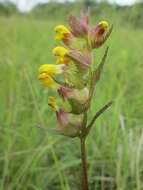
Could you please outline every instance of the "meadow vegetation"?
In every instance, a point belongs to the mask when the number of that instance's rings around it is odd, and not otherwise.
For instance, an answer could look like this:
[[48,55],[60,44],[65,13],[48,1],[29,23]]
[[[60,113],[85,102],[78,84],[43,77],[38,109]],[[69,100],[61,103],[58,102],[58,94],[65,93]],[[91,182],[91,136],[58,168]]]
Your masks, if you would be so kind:
[[[38,69],[40,65],[47,63],[54,63],[55,59],[51,52],[56,45],[54,41],[54,27],[58,24],[66,24],[66,13],[61,14],[59,17],[57,11],[55,17],[43,11],[46,17],[38,16],[35,11],[29,15],[20,15],[17,13],[13,15],[0,17],[0,190],[44,190],[48,189],[53,190],[79,190],[80,178],[80,156],[78,139],[71,139],[46,133],[37,127],[39,125],[44,125],[49,128],[57,126],[55,114],[48,107],[47,102],[49,91],[42,88],[38,80]],[[143,189],[143,105],[143,76],[142,72],[143,68],[143,38],[142,23],[138,23],[130,12],[130,18],[133,17],[132,21],[128,21],[127,14],[119,14],[115,7],[111,7],[110,10],[97,13],[92,8],[92,14],[91,23],[95,25],[101,20],[106,20],[110,23],[114,23],[114,29],[110,38],[102,48],[94,51],[95,68],[97,66],[107,45],[110,46],[108,57],[106,61],[101,81],[96,87],[95,94],[90,111],[91,120],[94,113],[106,103],[113,98],[114,103],[110,109],[102,117],[98,119],[87,140],[88,167],[89,181],[92,190],[139,190]],[[76,14],[79,10],[77,7]]]

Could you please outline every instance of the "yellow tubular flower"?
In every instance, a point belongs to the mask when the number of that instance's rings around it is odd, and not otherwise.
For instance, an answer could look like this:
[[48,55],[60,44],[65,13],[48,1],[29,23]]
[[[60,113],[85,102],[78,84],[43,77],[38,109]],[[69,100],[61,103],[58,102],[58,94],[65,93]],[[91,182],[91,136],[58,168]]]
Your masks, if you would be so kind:
[[61,46],[57,46],[57,47],[53,49],[53,54],[56,56],[58,56],[58,58],[56,62],[56,64],[65,64],[67,60],[67,58],[65,58],[65,54],[69,53],[70,51],[67,49]]
[[61,40],[65,37],[63,36],[71,33],[70,32],[64,25],[59,25],[55,27],[55,31],[57,34],[55,38],[55,40]]
[[48,104],[56,110],[58,110],[58,107],[54,98],[55,97],[49,96],[48,99]]
[[70,31],[63,25],[58,25],[55,27],[55,31],[60,33],[63,34],[70,34]]
[[65,59],[63,58],[65,57],[58,57],[57,61],[56,59],[56,64],[64,64]]
[[42,82],[43,87],[56,88],[58,88],[58,84],[54,82],[54,81],[49,75],[45,73],[41,73],[40,75],[39,73],[39,80],[43,81]]
[[45,64],[41,66],[40,65],[39,72],[41,74],[45,74],[43,73],[50,75],[48,76],[53,76],[57,74],[59,74],[63,72],[63,69],[64,65],[55,65],[49,64]]
[[53,54],[56,56],[64,57],[65,54],[71,52],[65,48],[61,46],[58,46],[53,49]]
[[104,28],[105,32],[107,31],[108,26],[108,22],[104,21],[102,21],[101,20],[100,25],[101,23]]

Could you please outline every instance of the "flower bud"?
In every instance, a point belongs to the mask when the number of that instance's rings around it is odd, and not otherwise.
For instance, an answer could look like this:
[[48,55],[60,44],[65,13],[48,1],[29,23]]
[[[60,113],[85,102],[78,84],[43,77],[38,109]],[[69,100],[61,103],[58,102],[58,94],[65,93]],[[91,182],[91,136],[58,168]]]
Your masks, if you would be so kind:
[[93,49],[96,48],[100,47],[105,41],[105,37],[108,30],[108,23],[105,21],[101,21],[103,22],[100,22],[97,26],[93,28],[90,35],[91,39],[91,45]]
[[82,127],[81,122],[74,122],[69,120],[71,120],[70,115],[70,114],[61,109],[60,108],[57,112],[56,110],[56,115],[59,126],[59,128],[60,128],[63,135],[71,137],[75,137],[79,136],[81,128]]
[[70,103],[71,107],[71,111],[70,111],[71,113],[80,114],[88,108],[88,104],[89,92],[88,88],[86,88],[86,87],[80,90],[78,89],[71,88],[60,86],[60,89],[59,87],[58,92],[61,98],[65,101],[67,100]]
[[56,114],[58,122],[60,127],[64,127],[68,125],[69,123],[69,113],[66,112],[58,107],[54,98],[55,97],[49,96],[48,99],[48,104],[53,108],[56,110]]
[[74,37],[86,37],[88,36],[89,28],[89,13],[88,11],[87,15],[84,15],[81,11],[80,18],[78,18],[72,15],[69,17],[69,22],[70,30]]
[[69,122],[69,113],[68,113],[61,109],[60,109],[56,111],[56,114],[58,122],[60,127],[64,127],[68,126]]
[[66,112],[62,109],[57,106],[56,103],[55,99],[51,96],[49,97],[48,98],[48,104],[53,108],[56,110],[56,115],[59,126],[60,130],[61,128],[61,133],[64,135],[71,137],[75,137],[80,135],[79,134],[81,129],[81,123],[77,122],[75,123],[71,120],[70,115],[68,112]]
[[73,90],[67,87],[61,86],[60,87],[58,90],[58,92],[61,98],[65,101],[69,99],[69,96],[70,98],[72,96],[72,92]]
[[86,87],[80,90],[76,89],[73,90],[70,97],[72,99],[76,99],[74,100],[78,101],[79,104],[85,104],[87,102],[89,94],[89,89]]
[[80,114],[87,110],[89,105],[88,100],[89,96],[89,92],[88,88],[84,87],[86,88],[80,89],[82,90],[75,89],[72,93],[68,101],[69,101],[69,102],[71,106],[71,113],[78,114]]
[[66,54],[66,58],[67,57],[71,58],[74,62],[74,63],[77,67],[79,72],[82,73],[86,73],[88,70],[89,66],[90,66],[92,61],[92,57],[90,53],[88,52],[81,53],[80,51],[76,51],[74,50]]

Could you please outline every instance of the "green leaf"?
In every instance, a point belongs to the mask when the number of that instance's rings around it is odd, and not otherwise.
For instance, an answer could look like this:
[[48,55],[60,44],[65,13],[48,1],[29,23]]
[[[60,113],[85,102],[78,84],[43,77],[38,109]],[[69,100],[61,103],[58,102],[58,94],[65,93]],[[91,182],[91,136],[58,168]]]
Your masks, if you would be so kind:
[[92,81],[93,79],[93,85],[95,86],[98,82],[100,79],[104,64],[108,53],[109,47],[107,47],[105,51],[104,55],[97,69],[93,72],[93,76]]

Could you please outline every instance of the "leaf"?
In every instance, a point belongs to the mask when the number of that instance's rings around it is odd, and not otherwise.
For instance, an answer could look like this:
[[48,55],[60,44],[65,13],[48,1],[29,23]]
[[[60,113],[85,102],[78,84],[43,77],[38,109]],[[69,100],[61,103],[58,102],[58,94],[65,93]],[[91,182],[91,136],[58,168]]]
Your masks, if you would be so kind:
[[93,76],[92,81],[93,79],[93,85],[95,86],[98,82],[100,79],[104,64],[108,53],[109,47],[107,47],[105,51],[104,55],[97,69],[93,72]]
[[49,133],[50,134],[57,135],[61,134],[61,130],[59,129],[54,129],[56,128],[52,129],[47,127],[42,126],[38,126],[38,128],[43,130],[44,131]]
[[90,88],[89,97],[89,103],[91,101],[94,91],[96,85],[100,79],[104,64],[107,56],[109,47],[107,47],[105,51],[104,55],[99,65],[98,64],[98,68],[95,70],[94,70],[92,75]]
[[104,42],[108,39],[112,32],[113,28],[113,23],[109,30],[106,34],[104,38]]
[[43,130],[43,131],[53,135],[60,135],[67,136],[73,138],[79,136],[78,130],[79,132],[78,128],[73,127],[75,126],[68,127],[64,127],[63,130],[59,129],[54,129],[56,128],[52,129],[42,126],[38,126],[38,128]]

